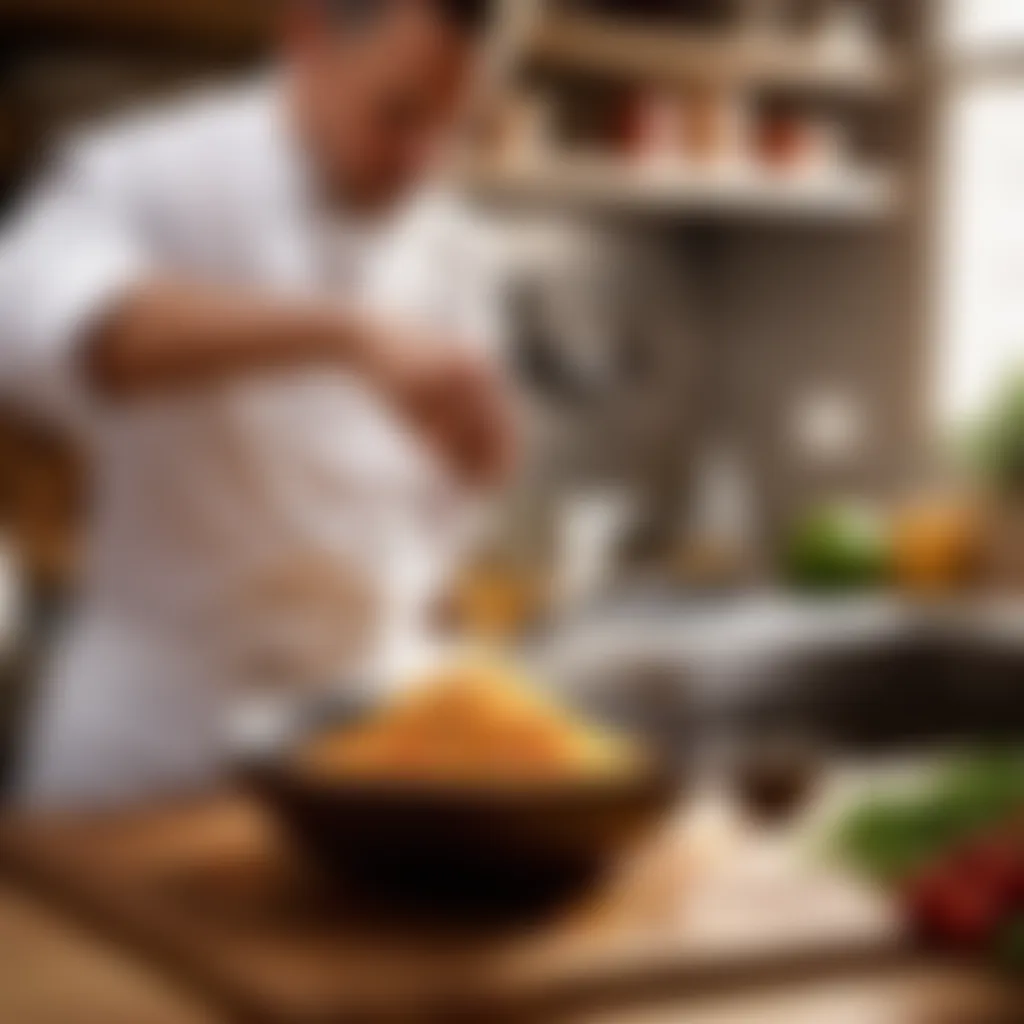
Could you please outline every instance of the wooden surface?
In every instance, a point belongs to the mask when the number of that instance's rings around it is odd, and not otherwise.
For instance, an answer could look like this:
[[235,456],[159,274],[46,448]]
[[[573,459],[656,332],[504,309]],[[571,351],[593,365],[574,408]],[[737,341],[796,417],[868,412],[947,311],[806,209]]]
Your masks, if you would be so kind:
[[966,969],[932,965],[879,975],[820,980],[758,992],[682,1002],[669,1000],[633,1009],[619,1007],[570,1019],[564,1024],[1021,1024],[1024,995],[1018,986]]
[[506,1015],[535,1020],[542,1011],[600,1006],[662,991],[706,997],[765,981],[797,983],[839,969],[890,969],[905,952],[886,908],[845,879],[785,862],[789,858],[728,839],[718,825],[672,829],[596,901],[553,924],[524,933],[461,933],[369,918],[326,891],[300,866],[258,810],[239,798],[106,821],[8,824],[0,838],[0,856],[10,878],[29,884],[53,906],[73,911],[176,975],[215,1005],[247,1019],[296,1024],[346,1019],[358,1013],[371,1017],[463,1011],[491,1020]]
[[226,1024],[220,1017],[159,974],[67,920],[27,894],[0,884],[0,1020],[7,1024]]
[[[8,1024],[237,1024],[152,969],[36,900],[0,883],[0,1020]],[[945,965],[927,965],[879,974],[811,980],[803,983],[696,999],[654,998],[645,1002],[592,1009],[558,1018],[556,1024],[735,1024],[834,1024],[837,1018],[850,1024],[1009,1024],[1020,1019],[1018,1011],[1024,1000],[1019,988],[966,969],[954,970]]]

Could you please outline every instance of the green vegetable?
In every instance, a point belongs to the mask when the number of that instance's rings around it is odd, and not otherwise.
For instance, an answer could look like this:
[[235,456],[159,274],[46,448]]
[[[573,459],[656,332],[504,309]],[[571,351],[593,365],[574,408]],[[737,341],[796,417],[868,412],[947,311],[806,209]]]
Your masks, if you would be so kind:
[[882,795],[869,800],[847,814],[834,833],[840,855],[871,877],[886,883],[896,882],[923,867],[945,851],[987,827],[1010,821],[1024,806],[1024,751],[1008,751],[975,756],[954,762],[918,791],[893,797]]
[[791,581],[802,588],[819,591],[840,591],[875,586],[884,581],[889,566],[889,544],[885,528],[879,517],[866,508],[850,503],[834,502],[817,507],[798,522],[790,538],[786,555],[787,572]]

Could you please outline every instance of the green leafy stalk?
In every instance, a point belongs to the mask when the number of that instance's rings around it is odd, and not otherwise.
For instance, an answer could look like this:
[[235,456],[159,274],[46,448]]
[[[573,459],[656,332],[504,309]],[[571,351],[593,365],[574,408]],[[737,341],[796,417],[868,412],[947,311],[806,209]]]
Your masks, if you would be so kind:
[[1024,752],[1013,751],[982,755],[954,762],[919,791],[890,797],[882,795],[868,800],[848,813],[836,831],[836,844],[841,856],[869,876],[890,884],[916,871],[959,842],[988,827],[1012,820],[1024,807]]

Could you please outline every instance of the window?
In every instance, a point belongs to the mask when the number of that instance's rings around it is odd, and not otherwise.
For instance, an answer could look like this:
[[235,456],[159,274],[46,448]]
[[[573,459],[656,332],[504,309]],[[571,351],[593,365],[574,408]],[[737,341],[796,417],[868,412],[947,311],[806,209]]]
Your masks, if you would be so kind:
[[1001,47],[1015,40],[1019,43],[1024,39],[1024,5],[1018,0],[946,0],[946,12],[944,35],[948,47],[958,54]]
[[1024,367],[1024,4],[1017,0],[950,0],[946,36],[949,72],[944,115],[942,190],[943,195],[938,326],[940,334],[938,411],[942,425],[957,425],[977,414],[1009,374]]

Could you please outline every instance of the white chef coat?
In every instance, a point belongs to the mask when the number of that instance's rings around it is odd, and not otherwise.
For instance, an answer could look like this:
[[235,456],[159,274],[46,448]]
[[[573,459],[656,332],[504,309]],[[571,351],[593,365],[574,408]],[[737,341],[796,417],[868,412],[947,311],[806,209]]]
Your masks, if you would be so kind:
[[277,80],[196,99],[119,124],[79,141],[8,229],[0,244],[0,386],[60,414],[79,431],[92,458],[94,484],[82,607],[57,657],[38,717],[23,792],[33,806],[104,805],[176,790],[214,778],[224,765],[223,714],[235,701],[261,687],[322,685],[381,668],[414,634],[426,603],[458,550],[468,501],[434,458],[358,380],[333,371],[296,371],[121,404],[106,403],[89,391],[76,372],[77,351],[88,329],[126,289],[155,272],[279,293],[331,296],[491,347],[498,335],[491,255],[483,235],[452,199],[426,189],[381,225],[359,227],[318,214],[283,114],[283,83]]

